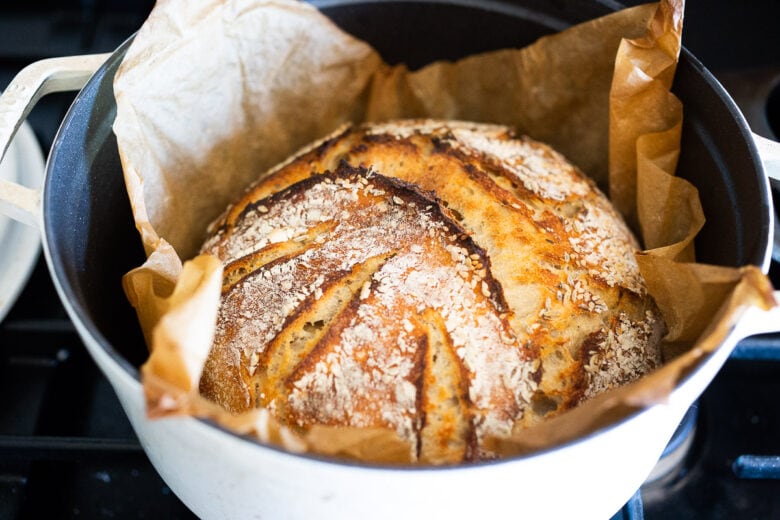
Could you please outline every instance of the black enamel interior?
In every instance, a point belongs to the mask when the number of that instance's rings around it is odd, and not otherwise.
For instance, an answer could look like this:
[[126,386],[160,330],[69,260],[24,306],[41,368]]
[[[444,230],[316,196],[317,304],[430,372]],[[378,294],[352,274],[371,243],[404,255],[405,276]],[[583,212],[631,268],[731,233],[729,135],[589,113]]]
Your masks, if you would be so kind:
[[[83,323],[110,354],[131,371],[142,363],[146,355],[136,316],[123,295],[120,276],[143,261],[143,251],[131,217],[112,128],[115,111],[111,82],[126,43],[80,93],[63,123],[50,156],[44,195],[45,231],[55,275]],[[708,222],[696,242],[699,261],[732,266],[750,263],[762,266],[766,256],[770,223],[769,197],[762,171],[749,140],[748,130],[727,95],[692,56],[684,54],[673,88],[685,107],[682,154],[678,174],[692,181],[699,188]],[[552,2],[539,0],[504,2],[419,2],[346,1],[319,1],[320,6],[338,25],[373,44],[389,62],[406,62],[412,69],[437,58],[456,58],[475,52],[504,47],[526,45],[542,35],[609,12],[615,5],[605,1]]]

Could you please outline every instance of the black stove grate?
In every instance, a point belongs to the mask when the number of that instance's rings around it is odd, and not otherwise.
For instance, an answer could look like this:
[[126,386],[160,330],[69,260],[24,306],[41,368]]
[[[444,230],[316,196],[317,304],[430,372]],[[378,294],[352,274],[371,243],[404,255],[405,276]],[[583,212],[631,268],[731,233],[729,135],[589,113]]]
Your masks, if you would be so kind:
[[4,404],[0,409],[0,519],[62,518],[194,518],[188,509],[176,498],[154,470],[142,449],[111,387],[92,361],[60,304],[41,257],[28,286],[7,318],[0,326],[0,391]]
[[738,478],[747,479],[780,479],[780,456],[774,455],[765,456],[755,455],[740,455],[735,461],[732,466],[734,473]]
[[[777,400],[780,390],[780,351],[774,348],[775,357],[768,359],[764,357],[780,339],[776,335],[752,338],[741,343],[737,351],[743,354],[729,359],[710,387],[704,393],[698,403],[699,417],[691,448],[681,465],[658,485],[647,485],[642,489],[645,518],[690,518],[717,519],[752,518],[756,519],[775,518],[780,514],[780,500],[777,468],[780,451],[780,407]],[[753,348],[761,350],[762,356],[739,357]]]

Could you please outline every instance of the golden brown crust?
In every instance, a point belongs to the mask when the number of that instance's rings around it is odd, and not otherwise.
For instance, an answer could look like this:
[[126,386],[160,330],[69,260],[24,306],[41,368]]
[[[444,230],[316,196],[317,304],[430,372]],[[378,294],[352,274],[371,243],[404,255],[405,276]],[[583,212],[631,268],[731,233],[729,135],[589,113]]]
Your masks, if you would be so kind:
[[544,144],[515,136],[506,127],[437,121],[407,121],[360,126],[341,131],[265,176],[226,212],[202,250],[217,255],[227,266],[216,341],[201,382],[201,392],[233,411],[266,405],[288,423],[304,428],[314,423],[390,428],[409,441],[413,457],[426,462],[442,463],[491,456],[479,445],[483,436],[507,434],[515,423],[530,425],[609,388],[635,379],[660,364],[659,342],[664,326],[641,278],[633,255],[638,245],[607,200],[583,174]]

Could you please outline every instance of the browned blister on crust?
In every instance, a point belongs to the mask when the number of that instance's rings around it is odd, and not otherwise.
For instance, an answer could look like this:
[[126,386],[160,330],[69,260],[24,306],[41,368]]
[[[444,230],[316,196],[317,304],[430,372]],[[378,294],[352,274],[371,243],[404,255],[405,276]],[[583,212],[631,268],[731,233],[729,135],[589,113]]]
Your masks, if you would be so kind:
[[633,255],[638,245],[605,196],[579,171],[549,147],[499,126],[425,120],[363,125],[342,131],[262,177],[221,219],[202,251],[217,255],[227,267],[215,342],[201,381],[201,392],[236,413],[257,406],[270,408],[284,423],[304,430],[313,424],[389,428],[409,443],[411,459],[433,464],[491,457],[481,444],[484,437],[508,435],[516,425],[528,426],[607,389],[633,380],[659,366],[662,319],[646,290]]

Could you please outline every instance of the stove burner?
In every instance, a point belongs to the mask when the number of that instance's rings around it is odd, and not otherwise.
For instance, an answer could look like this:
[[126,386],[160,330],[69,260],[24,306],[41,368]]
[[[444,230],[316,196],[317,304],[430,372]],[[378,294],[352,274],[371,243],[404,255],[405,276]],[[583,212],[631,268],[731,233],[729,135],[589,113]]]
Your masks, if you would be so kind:
[[610,520],[644,520],[644,506],[641,494],[651,489],[657,489],[674,481],[684,470],[685,459],[689,452],[694,440],[698,415],[698,407],[695,402],[684,416],[662,454],[659,461],[653,469],[640,490],[636,492],[621,510],[616,513]]
[[684,469],[684,462],[693,444],[698,416],[698,404],[694,403],[686,413],[675,431],[656,465],[651,472],[643,485],[643,489],[648,489],[670,483],[677,478]]

